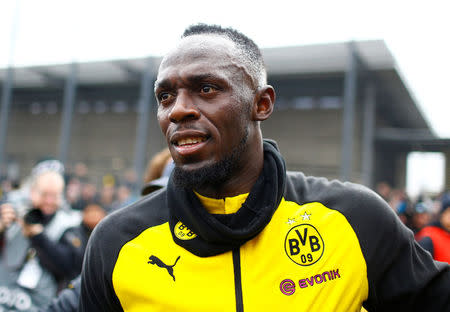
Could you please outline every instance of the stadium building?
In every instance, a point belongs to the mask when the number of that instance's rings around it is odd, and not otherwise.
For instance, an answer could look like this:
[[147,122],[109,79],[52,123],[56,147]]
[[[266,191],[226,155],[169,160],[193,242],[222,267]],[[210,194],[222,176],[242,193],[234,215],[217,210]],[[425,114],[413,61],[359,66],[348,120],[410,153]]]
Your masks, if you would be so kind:
[[[446,188],[450,188],[450,140],[437,138],[422,115],[391,54],[383,41],[360,41],[354,42],[264,49],[263,53],[268,71],[269,82],[277,91],[276,109],[271,118],[262,124],[264,137],[276,139],[290,169],[302,171],[309,175],[317,175],[362,183],[371,187],[382,180],[398,188],[404,187],[406,182],[406,157],[410,151],[438,151],[446,154]],[[69,166],[78,161],[86,162],[91,174],[99,180],[104,174],[120,172],[127,168],[134,168],[141,177],[148,159],[165,146],[156,118],[156,105],[153,93],[153,85],[160,57],[0,69],[2,92],[0,123],[0,164],[3,173],[15,174],[13,168],[20,168],[20,177],[26,175],[37,160],[50,157],[59,158]]]

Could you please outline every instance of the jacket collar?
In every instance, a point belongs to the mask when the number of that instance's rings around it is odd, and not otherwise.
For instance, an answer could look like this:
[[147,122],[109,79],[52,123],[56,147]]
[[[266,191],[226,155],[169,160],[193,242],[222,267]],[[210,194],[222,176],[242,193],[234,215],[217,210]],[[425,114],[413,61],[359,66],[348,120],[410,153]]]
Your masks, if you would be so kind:
[[[273,214],[281,201],[284,192],[286,177],[285,163],[274,141],[264,140],[264,163],[262,171],[246,200],[238,211],[232,214],[209,214],[192,190],[176,186],[170,177],[167,189],[167,200],[169,211],[169,225],[174,240],[177,244],[198,256],[204,257],[216,255],[237,248],[260,233],[270,221]],[[195,235],[191,235],[189,239],[176,234],[187,227]]]

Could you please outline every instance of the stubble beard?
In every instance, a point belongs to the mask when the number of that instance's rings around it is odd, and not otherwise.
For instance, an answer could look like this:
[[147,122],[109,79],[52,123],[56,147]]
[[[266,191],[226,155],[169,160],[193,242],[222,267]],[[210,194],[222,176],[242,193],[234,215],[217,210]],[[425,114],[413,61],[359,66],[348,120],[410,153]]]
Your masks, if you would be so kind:
[[177,166],[175,166],[173,174],[173,180],[176,186],[185,188],[198,190],[204,187],[214,187],[222,185],[231,178],[236,170],[239,170],[239,163],[241,156],[245,151],[247,147],[247,143],[249,135],[247,127],[243,136],[239,143],[231,152],[231,153],[216,163],[194,170],[185,170]]

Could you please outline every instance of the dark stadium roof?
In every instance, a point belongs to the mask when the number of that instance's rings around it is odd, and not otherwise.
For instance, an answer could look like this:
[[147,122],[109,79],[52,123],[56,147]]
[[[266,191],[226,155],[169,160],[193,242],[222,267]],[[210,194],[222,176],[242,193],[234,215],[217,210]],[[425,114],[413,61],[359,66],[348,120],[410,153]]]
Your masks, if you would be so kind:
[[[382,88],[383,94],[388,93],[393,101],[379,101],[379,109],[390,115],[399,124],[406,128],[424,129],[430,131],[429,127],[418,107],[415,99],[398,69],[394,59],[383,41],[379,40],[359,41],[353,43],[360,58],[377,78],[377,87]],[[343,74],[346,70],[348,63],[349,43],[344,42],[301,46],[262,49],[268,71],[269,76],[287,76],[294,75],[298,77],[311,75],[334,74]],[[146,68],[150,68],[156,75],[157,67],[161,59],[160,57],[78,63],[78,84],[83,85],[112,84],[121,84],[140,79],[140,73]],[[14,68],[14,88],[45,88],[54,83],[62,83],[70,71],[69,64],[22,67]],[[0,81],[4,82],[6,75],[6,69],[2,68],[0,72]],[[396,104],[395,109],[391,108],[392,102]]]

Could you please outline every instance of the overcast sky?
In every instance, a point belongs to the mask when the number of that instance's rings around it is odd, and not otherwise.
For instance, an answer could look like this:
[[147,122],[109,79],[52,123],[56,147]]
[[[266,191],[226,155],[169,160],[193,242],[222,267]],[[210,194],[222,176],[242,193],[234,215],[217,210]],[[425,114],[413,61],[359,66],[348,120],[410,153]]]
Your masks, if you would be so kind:
[[[176,42],[185,27],[196,22],[214,23],[237,28],[252,38],[262,47],[287,46],[364,39],[384,39],[395,58],[400,69],[426,118],[439,136],[450,137],[450,99],[449,95],[450,51],[449,37],[450,21],[447,1],[319,1],[280,0],[272,1],[259,1],[227,0],[220,3],[194,0],[174,1],[53,0],[0,0],[0,66],[5,66],[10,61],[17,65],[64,63],[74,60],[83,61],[161,55]],[[15,40],[11,50],[11,36],[15,19]],[[12,61],[9,56],[10,50],[14,51]]]

